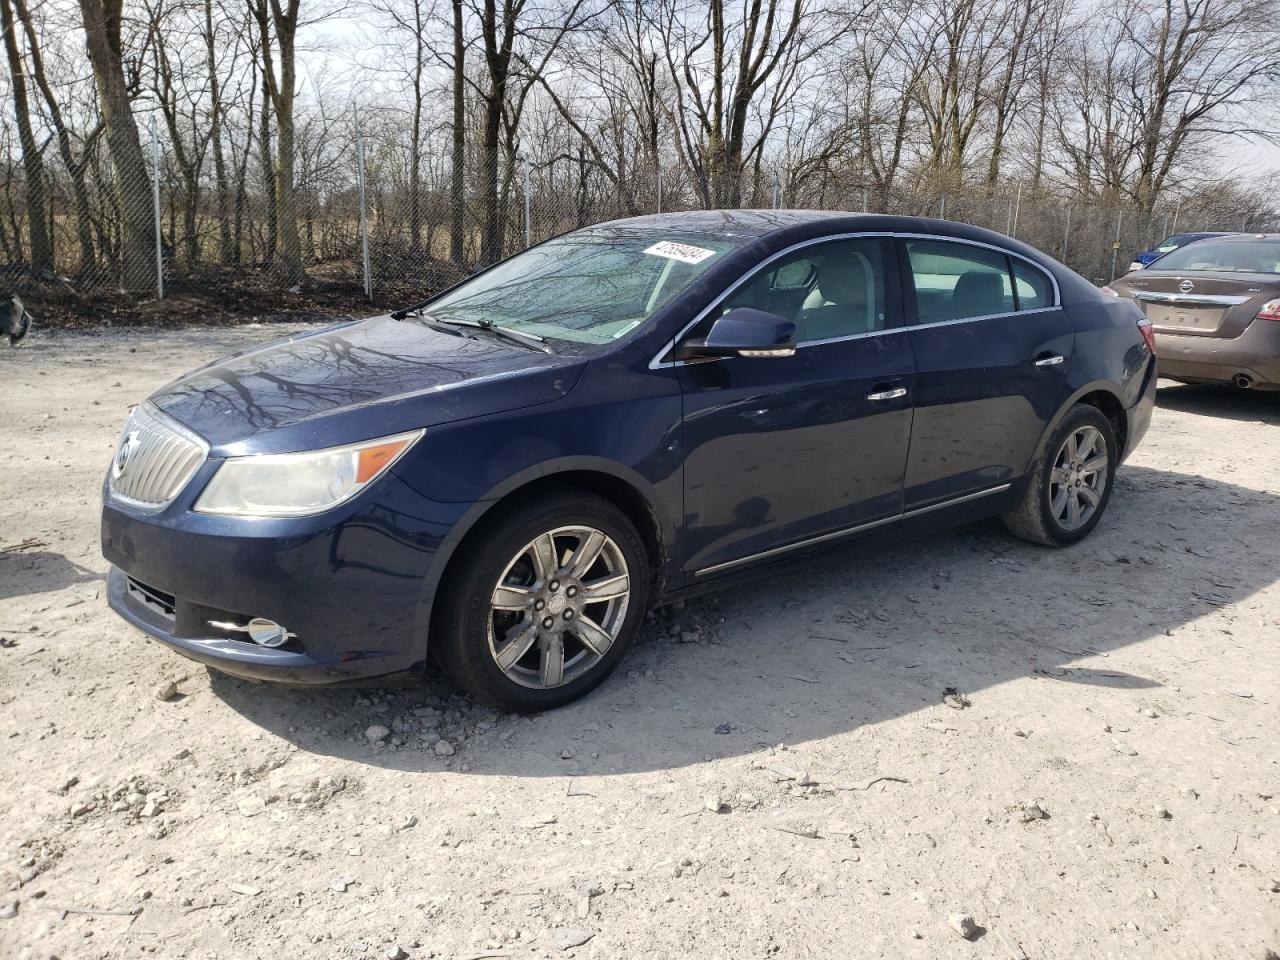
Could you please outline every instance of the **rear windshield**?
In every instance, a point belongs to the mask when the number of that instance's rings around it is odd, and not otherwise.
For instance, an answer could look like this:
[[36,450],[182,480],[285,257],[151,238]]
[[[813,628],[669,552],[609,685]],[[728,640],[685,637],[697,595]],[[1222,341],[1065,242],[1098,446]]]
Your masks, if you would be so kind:
[[1197,239],[1196,235],[1174,235],[1167,238],[1155,247],[1156,252],[1166,254]]
[[493,323],[548,338],[577,351],[612,342],[632,331],[733,249],[751,241],[751,237],[731,238],[682,235],[678,232],[599,227],[576,231],[529,249],[437,298],[426,307],[427,316]]
[[1173,270],[1181,272],[1215,272],[1280,273],[1280,241],[1265,239],[1244,241],[1205,239],[1180,247],[1161,258],[1155,266],[1160,270]]

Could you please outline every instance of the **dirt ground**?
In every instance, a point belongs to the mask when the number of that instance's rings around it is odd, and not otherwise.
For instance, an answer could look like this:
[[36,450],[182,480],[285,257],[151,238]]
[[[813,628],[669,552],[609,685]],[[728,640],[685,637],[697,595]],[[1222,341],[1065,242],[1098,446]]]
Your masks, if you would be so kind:
[[[583,703],[531,719],[494,714],[438,681],[392,693],[283,690],[217,677],[148,640],[107,611],[98,538],[99,485],[127,407],[180,371],[282,328],[45,334],[0,357],[0,737],[0,958],[696,958],[1274,958],[1280,939],[1280,397],[1168,385],[1145,443],[1121,472],[1107,518],[1085,544],[1059,552],[1025,545],[990,523],[910,543],[850,548],[780,569],[762,581],[657,613],[621,671]],[[979,928],[965,940],[947,922],[968,913]],[[946,687],[956,687],[971,705],[943,703]],[[394,731],[381,743],[365,737],[372,724]],[[172,680],[181,693],[163,702],[155,691]]]

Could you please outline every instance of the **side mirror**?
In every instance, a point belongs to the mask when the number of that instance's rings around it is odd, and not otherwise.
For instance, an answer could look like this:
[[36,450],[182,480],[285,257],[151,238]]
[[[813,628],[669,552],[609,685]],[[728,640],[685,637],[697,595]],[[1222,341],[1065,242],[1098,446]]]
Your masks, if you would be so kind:
[[749,308],[736,308],[716,319],[705,337],[685,340],[678,348],[676,358],[680,360],[731,357],[764,358],[792,356],[796,350],[796,325],[793,321],[777,315]]

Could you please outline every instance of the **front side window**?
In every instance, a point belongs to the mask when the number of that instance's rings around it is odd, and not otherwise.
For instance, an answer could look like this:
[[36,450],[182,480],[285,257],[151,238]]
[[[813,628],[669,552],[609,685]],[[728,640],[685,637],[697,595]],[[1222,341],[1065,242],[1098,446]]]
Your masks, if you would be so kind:
[[811,245],[784,257],[757,273],[720,305],[723,312],[742,307],[754,308],[793,320],[797,326],[797,344],[814,343],[882,330],[886,325],[885,279],[882,243],[879,238],[854,238]]
[[1280,273],[1280,242],[1265,239],[1253,240],[1204,239],[1187,244],[1162,257],[1153,265],[1153,269],[1186,272],[1223,272]]
[[598,226],[571,233],[527,250],[435,299],[424,309],[427,316],[468,321],[486,321],[550,339],[581,350],[615,341],[643,323],[698,277],[752,238],[713,238]]

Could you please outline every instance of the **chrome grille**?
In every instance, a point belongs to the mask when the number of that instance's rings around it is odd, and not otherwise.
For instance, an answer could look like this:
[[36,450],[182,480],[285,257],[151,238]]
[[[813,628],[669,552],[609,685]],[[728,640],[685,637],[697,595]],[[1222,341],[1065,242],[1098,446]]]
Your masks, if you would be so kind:
[[161,507],[171,502],[189,481],[207,456],[208,446],[203,440],[145,402],[132,412],[122,432],[110,470],[109,485],[113,495],[127,501],[151,507]]

